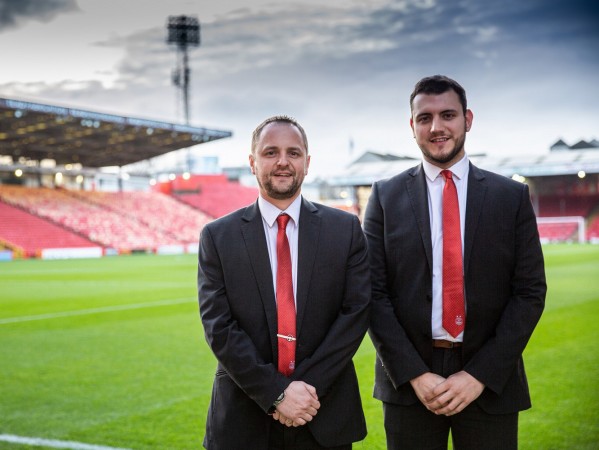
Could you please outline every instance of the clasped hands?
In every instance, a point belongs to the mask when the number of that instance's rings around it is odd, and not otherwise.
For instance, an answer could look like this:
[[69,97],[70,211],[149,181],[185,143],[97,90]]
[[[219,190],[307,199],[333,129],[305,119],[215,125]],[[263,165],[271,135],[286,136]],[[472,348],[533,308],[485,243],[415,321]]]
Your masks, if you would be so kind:
[[424,405],[429,410],[435,414],[449,416],[459,413],[473,401],[480,396],[484,389],[484,385],[471,375],[464,371],[460,371],[448,377],[447,379],[439,375],[429,372],[423,374],[410,381],[419,399]]
[[277,406],[276,410],[273,414],[273,419],[279,421],[280,423],[289,427],[295,427],[302,426],[311,421],[320,407],[320,403],[314,387],[302,381],[294,381],[286,388],[284,400]]

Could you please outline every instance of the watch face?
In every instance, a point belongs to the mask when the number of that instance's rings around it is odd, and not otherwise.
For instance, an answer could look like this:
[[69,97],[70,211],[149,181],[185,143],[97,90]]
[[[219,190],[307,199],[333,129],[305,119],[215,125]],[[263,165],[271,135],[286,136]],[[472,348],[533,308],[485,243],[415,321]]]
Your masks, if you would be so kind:
[[275,411],[277,406],[284,400],[285,396],[284,392],[279,395],[279,396],[273,403],[273,404],[270,409],[269,408],[268,414],[272,415]]
[[275,400],[274,405],[276,406],[281,403],[284,399],[285,395],[284,392],[279,395],[279,397]]

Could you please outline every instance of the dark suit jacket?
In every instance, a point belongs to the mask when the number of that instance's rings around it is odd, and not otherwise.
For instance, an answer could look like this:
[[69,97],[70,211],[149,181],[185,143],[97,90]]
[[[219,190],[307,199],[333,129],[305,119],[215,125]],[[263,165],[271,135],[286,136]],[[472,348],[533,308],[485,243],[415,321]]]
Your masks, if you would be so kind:
[[[523,351],[542,313],[546,291],[543,257],[534,212],[530,201],[528,186],[470,165],[468,184],[464,240],[465,287],[467,312],[462,351],[464,369],[487,387],[476,401],[488,413],[510,413],[529,408],[531,404],[522,357]],[[368,241],[372,273],[373,296],[370,334],[377,351],[374,396],[385,402],[406,405],[419,401],[408,381],[431,370],[432,348],[431,314],[432,310],[432,250],[427,189],[424,171],[420,165],[391,178],[374,184],[365,216],[365,231]]]
[[208,414],[204,445],[211,450],[266,449],[273,418],[266,413],[274,401],[293,380],[302,380],[316,388],[321,406],[315,418],[307,425],[317,441],[324,446],[341,445],[364,439],[366,430],[356,375],[352,360],[368,328],[370,307],[370,278],[365,239],[358,219],[353,215],[324,206],[311,203],[303,199],[299,219],[298,252],[296,369],[289,379],[277,371],[277,317],[274,287],[262,218],[257,203],[215,221],[204,227],[200,239],[198,281],[199,306],[206,338],[218,361],[211,402]]

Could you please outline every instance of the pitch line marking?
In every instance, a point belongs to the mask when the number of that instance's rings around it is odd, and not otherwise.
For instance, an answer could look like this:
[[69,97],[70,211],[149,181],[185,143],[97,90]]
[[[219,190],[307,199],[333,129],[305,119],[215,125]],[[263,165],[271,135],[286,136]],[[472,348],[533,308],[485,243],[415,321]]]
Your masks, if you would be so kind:
[[131,450],[129,449],[121,448],[97,445],[87,444],[79,442],[48,439],[27,437],[5,434],[0,434],[0,441],[18,444],[48,447],[60,449],[83,450]]
[[195,298],[196,297],[184,297],[186,298],[173,299],[151,302],[141,303],[126,305],[116,305],[104,307],[86,309],[74,311],[70,311],[15,317],[0,319],[0,325],[14,323],[59,318],[86,315],[100,313],[139,309],[153,307],[186,303]]

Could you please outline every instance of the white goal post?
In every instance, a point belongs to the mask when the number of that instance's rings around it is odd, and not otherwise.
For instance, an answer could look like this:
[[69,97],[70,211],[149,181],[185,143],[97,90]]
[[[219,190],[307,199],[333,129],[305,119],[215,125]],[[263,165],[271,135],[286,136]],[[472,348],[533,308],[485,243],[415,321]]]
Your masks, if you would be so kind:
[[586,231],[585,218],[581,216],[565,216],[561,217],[537,217],[537,225],[546,224],[553,224],[557,225],[562,224],[575,224],[576,226],[578,238],[578,242],[582,243],[586,242]]

